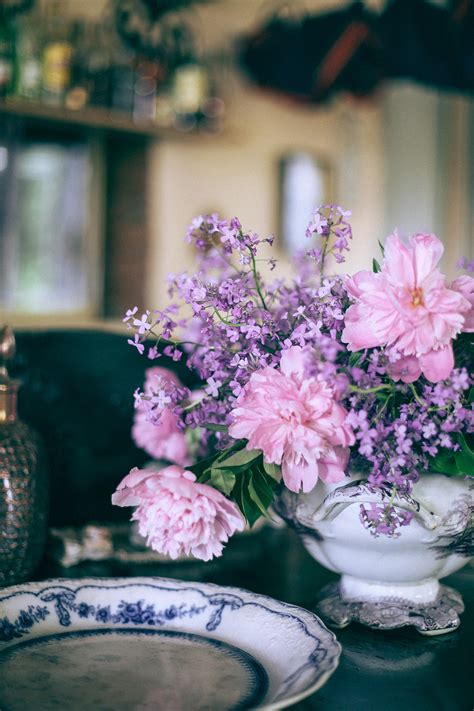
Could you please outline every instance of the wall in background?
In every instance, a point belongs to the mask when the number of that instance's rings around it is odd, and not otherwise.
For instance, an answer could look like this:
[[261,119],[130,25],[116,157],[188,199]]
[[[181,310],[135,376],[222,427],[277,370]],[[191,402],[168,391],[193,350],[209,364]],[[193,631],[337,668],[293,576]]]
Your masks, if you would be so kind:
[[[278,248],[279,185],[278,162],[286,153],[300,150],[312,153],[331,165],[335,175],[334,199],[353,211],[353,228],[357,239],[348,264],[352,270],[368,266],[382,234],[384,201],[383,154],[383,109],[380,102],[357,103],[340,99],[327,106],[317,108],[299,105],[262,92],[250,85],[238,71],[229,69],[223,78],[228,109],[225,133],[218,137],[181,143],[157,142],[151,150],[149,191],[151,244],[148,262],[147,292],[149,304],[162,305],[166,297],[165,275],[193,265],[192,250],[182,241],[187,225],[195,214],[215,210],[227,217],[238,215],[244,226],[262,234],[275,233]],[[228,51],[239,35],[254,28],[260,17],[258,3],[245,1],[241,4],[231,1],[201,8],[197,13],[205,38],[206,48],[214,52]]]

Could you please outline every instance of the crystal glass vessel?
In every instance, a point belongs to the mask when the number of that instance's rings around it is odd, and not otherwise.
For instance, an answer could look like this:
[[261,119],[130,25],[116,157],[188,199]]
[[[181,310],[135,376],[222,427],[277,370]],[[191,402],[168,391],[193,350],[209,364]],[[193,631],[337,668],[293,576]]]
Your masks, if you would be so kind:
[[15,340],[11,330],[6,326],[0,332],[0,586],[27,580],[33,572],[43,553],[47,530],[48,482],[44,451],[38,435],[27,425],[18,418],[16,404],[19,382],[10,378],[5,364],[13,357],[15,349]]

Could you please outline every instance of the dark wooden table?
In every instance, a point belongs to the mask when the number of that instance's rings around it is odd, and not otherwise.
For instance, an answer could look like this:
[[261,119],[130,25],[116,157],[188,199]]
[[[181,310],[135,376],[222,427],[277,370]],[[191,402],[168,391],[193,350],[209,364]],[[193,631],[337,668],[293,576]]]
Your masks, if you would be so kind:
[[[355,624],[336,632],[343,649],[338,669],[318,692],[292,708],[327,711],[471,711],[474,707],[474,567],[469,565],[443,582],[461,591],[467,608],[462,617],[461,627],[453,633],[435,637],[426,637],[409,628],[384,632],[371,630]],[[268,529],[231,541],[223,557],[210,563],[166,563],[124,564],[116,561],[88,562],[66,569],[53,562],[45,562],[38,573],[38,580],[50,577],[129,576],[150,575],[211,582],[242,587],[311,609],[318,590],[335,576],[317,564],[307,553],[293,531]]]

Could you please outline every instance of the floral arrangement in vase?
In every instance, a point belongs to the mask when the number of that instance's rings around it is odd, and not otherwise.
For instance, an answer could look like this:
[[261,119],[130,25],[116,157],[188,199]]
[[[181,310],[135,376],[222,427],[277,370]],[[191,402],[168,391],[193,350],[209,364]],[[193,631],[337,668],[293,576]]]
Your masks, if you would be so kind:
[[124,320],[134,332],[128,342],[153,361],[164,355],[183,362],[194,375],[199,390],[192,391],[165,369],[150,367],[144,388],[135,392],[135,438],[151,455],[167,461],[163,469],[132,470],[119,485],[112,502],[120,506],[135,506],[133,518],[152,547],[170,556],[191,555],[206,560],[220,554],[228,538],[265,515],[284,492],[309,495],[320,482],[334,490],[347,484],[350,471],[363,478],[369,499],[357,505],[358,525],[373,538],[396,539],[412,526],[418,512],[399,505],[402,499],[409,500],[421,475],[442,475],[462,479],[474,475],[472,343],[474,328],[474,279],[466,274],[449,283],[438,266],[444,250],[441,241],[433,234],[414,234],[406,241],[397,234],[389,236],[371,271],[363,270],[353,275],[328,276],[328,265],[343,262],[352,238],[350,213],[333,204],[316,209],[307,230],[308,248],[297,257],[294,278],[263,279],[259,267],[263,261],[272,274],[277,261],[267,256],[273,240],[245,231],[237,219],[222,220],[216,215],[198,217],[192,222],[186,238],[197,250],[199,262],[195,273],[169,276],[170,305],[140,315],[136,307],[128,311]]

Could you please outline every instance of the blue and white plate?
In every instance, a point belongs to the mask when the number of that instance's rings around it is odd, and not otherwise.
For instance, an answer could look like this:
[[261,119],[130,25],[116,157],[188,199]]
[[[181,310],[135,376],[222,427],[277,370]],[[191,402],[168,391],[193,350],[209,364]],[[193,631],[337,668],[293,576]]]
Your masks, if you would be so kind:
[[341,649],[334,636],[315,615],[303,609],[240,589],[159,578],[131,578],[127,579],[59,579],[7,588],[0,591],[0,710],[5,711],[50,711],[67,709],[71,711],[173,711],[263,708],[278,709],[291,705],[321,687],[337,666]]

